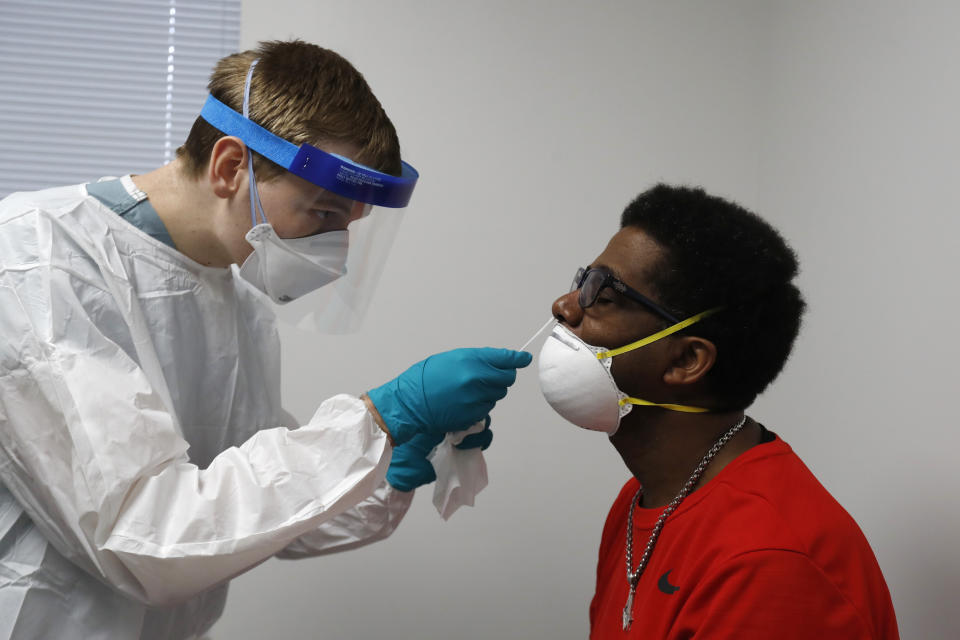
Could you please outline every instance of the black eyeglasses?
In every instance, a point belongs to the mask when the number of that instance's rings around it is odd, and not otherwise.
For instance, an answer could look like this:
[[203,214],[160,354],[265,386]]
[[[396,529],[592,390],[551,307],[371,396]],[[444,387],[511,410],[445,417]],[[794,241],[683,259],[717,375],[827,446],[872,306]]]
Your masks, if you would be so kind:
[[588,308],[594,304],[603,288],[609,287],[621,294],[641,304],[651,311],[675,324],[681,322],[678,318],[650,299],[627,285],[617,278],[609,270],[596,268],[580,268],[577,272],[572,285],[571,291],[579,290],[578,303],[584,309]]

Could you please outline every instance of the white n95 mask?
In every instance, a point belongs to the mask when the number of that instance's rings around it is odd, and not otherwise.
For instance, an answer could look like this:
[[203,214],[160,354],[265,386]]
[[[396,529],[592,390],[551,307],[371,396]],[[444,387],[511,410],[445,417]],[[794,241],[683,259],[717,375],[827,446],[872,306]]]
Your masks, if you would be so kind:
[[265,223],[254,226],[244,237],[255,248],[239,269],[240,276],[271,298],[275,303],[284,304],[326,285],[345,274],[349,243],[347,230],[335,230],[300,238],[290,239],[279,239],[271,224]]
[[557,325],[542,346],[538,361],[541,390],[548,404],[565,419],[580,427],[592,430],[603,431],[611,435],[617,431],[621,417],[632,409],[632,405],[619,403],[620,399],[626,397],[618,388],[610,371],[612,359],[598,360],[596,354],[605,349],[588,345],[562,325]]
[[631,397],[618,388],[611,371],[613,357],[644,346],[681,330],[719,310],[713,309],[692,317],[645,338],[613,350],[587,344],[564,326],[558,324],[543,345],[538,360],[539,376],[542,393],[550,406],[562,417],[574,424],[586,429],[604,432],[611,436],[616,432],[623,417],[632,411],[634,405],[653,406],[675,411],[698,413],[709,411],[703,408],[667,403],[658,403]]

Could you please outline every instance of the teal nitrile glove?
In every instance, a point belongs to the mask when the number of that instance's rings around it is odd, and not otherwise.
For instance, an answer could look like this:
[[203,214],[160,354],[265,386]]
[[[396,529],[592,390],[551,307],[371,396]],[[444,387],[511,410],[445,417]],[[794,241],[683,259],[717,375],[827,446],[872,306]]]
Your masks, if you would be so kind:
[[[391,486],[400,491],[412,491],[421,486],[436,481],[436,473],[428,457],[435,447],[443,441],[445,434],[418,434],[409,441],[394,448],[386,477]],[[485,420],[485,427],[482,431],[466,436],[455,448],[464,450],[474,448],[487,449],[492,441],[492,432],[489,427],[491,418],[487,416]]]
[[530,364],[533,356],[528,352],[491,348],[464,348],[436,354],[414,365],[390,382],[369,391],[367,395],[378,411],[391,435],[395,446],[407,442],[420,433],[442,434],[446,432],[463,430],[486,417],[498,401],[504,397],[516,378],[516,369]]
[[427,457],[435,447],[441,443],[445,436],[441,434],[422,433],[416,435],[409,441],[401,445],[394,447],[390,464],[386,476],[387,480],[391,486],[400,491],[412,491],[418,487],[433,482],[436,478],[435,470]]

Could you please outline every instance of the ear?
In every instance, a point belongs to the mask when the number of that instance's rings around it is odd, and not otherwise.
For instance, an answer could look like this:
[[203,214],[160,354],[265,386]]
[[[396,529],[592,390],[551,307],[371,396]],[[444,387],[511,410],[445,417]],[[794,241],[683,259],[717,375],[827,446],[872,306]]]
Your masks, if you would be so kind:
[[215,195],[221,198],[230,198],[237,194],[243,184],[243,179],[247,171],[247,147],[238,137],[226,136],[219,138],[212,148],[207,170],[207,176]]
[[673,341],[671,352],[672,360],[669,366],[664,373],[663,380],[666,384],[678,385],[695,383],[701,380],[714,365],[717,359],[717,349],[714,343],[706,339],[694,336],[681,336]]

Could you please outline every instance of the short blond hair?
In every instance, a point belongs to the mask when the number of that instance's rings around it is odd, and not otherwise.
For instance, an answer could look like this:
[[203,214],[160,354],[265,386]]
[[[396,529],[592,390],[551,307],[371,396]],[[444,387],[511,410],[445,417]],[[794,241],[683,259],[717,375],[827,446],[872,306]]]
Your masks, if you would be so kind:
[[[394,127],[364,78],[347,60],[333,51],[298,40],[262,42],[256,49],[230,55],[220,60],[212,72],[208,87],[213,96],[236,111],[241,112],[246,75],[253,60],[259,59],[251,79],[250,98],[250,118],[273,133],[297,145],[307,143],[321,147],[326,143],[352,144],[360,149],[355,161],[392,175],[400,175],[401,167],[399,141]],[[198,116],[183,146],[177,148],[177,157],[182,160],[189,175],[199,177],[207,165],[213,146],[224,134]],[[269,180],[282,174],[285,169],[255,153],[254,164],[259,179]]]

